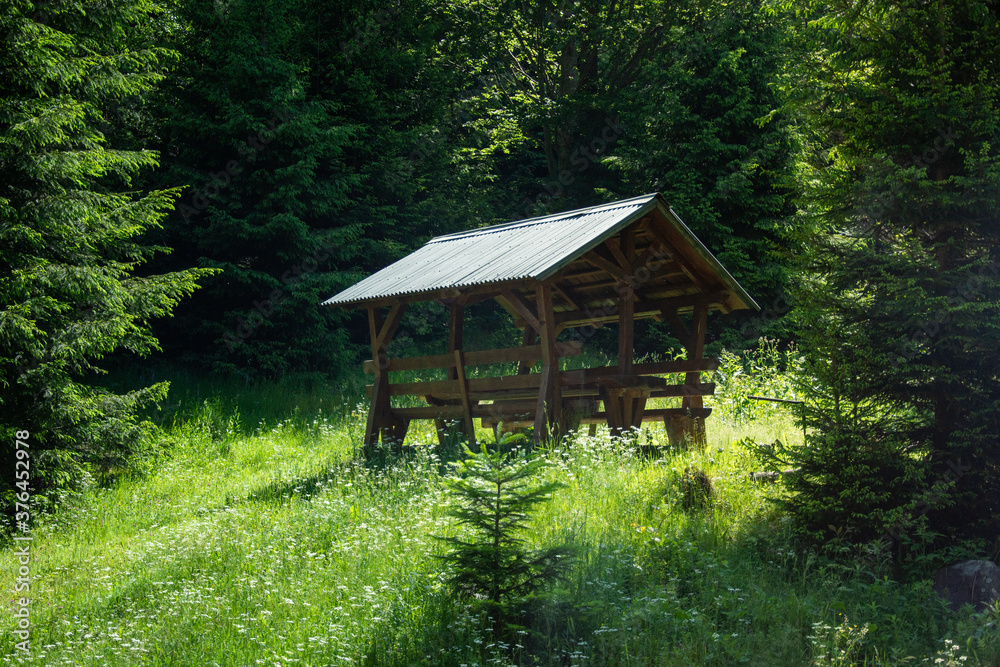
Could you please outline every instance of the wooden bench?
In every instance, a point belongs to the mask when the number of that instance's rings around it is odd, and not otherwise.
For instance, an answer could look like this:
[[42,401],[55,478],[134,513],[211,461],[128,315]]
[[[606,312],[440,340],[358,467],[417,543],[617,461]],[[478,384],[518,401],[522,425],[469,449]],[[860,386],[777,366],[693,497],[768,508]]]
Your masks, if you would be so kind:
[[[457,421],[471,445],[475,444],[473,419],[479,418],[483,427],[526,428],[537,424],[543,374],[526,372],[542,355],[542,345],[527,345],[516,348],[463,352],[459,350],[446,354],[384,360],[382,378],[395,371],[446,368],[451,379],[394,383],[388,380],[384,390],[387,396],[419,396],[429,405],[416,407],[396,407],[385,405],[381,423],[388,424],[382,438],[402,443],[413,419],[434,419],[439,437],[443,439],[447,421]],[[617,366],[559,371],[556,376],[560,391],[560,430],[576,430],[583,424],[607,424],[615,435],[649,422],[663,420],[669,436],[676,431],[671,425],[681,419],[704,419],[712,410],[701,408],[673,408],[645,410],[649,398],[706,396],[714,393],[714,384],[689,381],[703,371],[718,369],[718,359],[685,360],[632,364],[631,373],[621,374]],[[468,377],[466,367],[516,362],[522,372],[513,375],[493,377]],[[556,357],[570,357],[581,354],[581,346],[570,343],[556,343]],[[661,374],[686,374],[686,383],[670,384]],[[375,373],[374,361],[365,361],[366,372]],[[368,396],[374,395],[374,385],[367,385]],[[602,402],[604,411],[597,409]]]

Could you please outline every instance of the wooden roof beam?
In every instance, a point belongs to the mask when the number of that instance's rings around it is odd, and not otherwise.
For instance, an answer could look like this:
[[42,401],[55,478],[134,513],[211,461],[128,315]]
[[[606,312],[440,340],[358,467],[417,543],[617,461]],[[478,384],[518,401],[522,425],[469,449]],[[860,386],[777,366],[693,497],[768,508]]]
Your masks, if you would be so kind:
[[714,305],[724,307],[729,297],[729,291],[722,290],[681,296],[662,299],[656,302],[657,305],[664,314],[683,308],[701,305]]
[[582,308],[581,304],[585,303],[584,298],[577,294],[575,290],[563,284],[555,282],[552,285],[553,290],[557,292],[564,301],[574,310],[581,310]]
[[399,296],[394,296],[348,304],[336,304],[347,310],[355,308],[363,309],[375,308],[420,302],[439,301],[446,305],[462,300],[462,305],[476,302],[475,297],[481,296],[485,299],[493,298],[503,290],[524,290],[533,291],[537,281],[530,279],[523,279],[502,283],[496,283],[457,288],[445,288],[418,293]]
[[594,249],[582,255],[584,259],[596,267],[603,270],[615,278],[627,283],[630,279],[626,274],[625,270],[597,253]]
[[[635,319],[639,319],[668,316],[673,312],[683,309],[693,308],[699,305],[704,305],[725,311],[725,302],[730,294],[726,291],[712,292],[680,296],[640,303],[635,310]],[[616,304],[610,303],[609,305],[580,311],[569,311],[556,314],[556,321],[560,328],[569,328],[615,322],[618,318],[618,309]]]
[[[708,291],[708,287],[704,280],[698,275],[691,265],[691,258],[681,251],[674,256],[674,259],[680,268],[695,285],[702,291]],[[657,224],[650,224],[649,229],[653,236],[663,246],[669,248],[679,248],[684,247],[684,244],[673,243],[666,232]]]
[[497,299],[506,308],[515,315],[515,319],[518,315],[537,332],[541,330],[541,326],[536,313],[532,307],[519,295],[511,290],[504,290]]
[[[618,263],[622,270],[628,273],[632,272],[632,263],[628,255],[623,249],[618,238],[613,237],[606,240],[605,245],[609,250]],[[633,240],[634,243],[634,235]]]
[[634,272],[636,255],[635,247],[636,235],[636,229],[633,224],[622,231],[621,238],[621,251],[625,258],[625,262],[621,265],[625,268],[628,268],[630,272]]

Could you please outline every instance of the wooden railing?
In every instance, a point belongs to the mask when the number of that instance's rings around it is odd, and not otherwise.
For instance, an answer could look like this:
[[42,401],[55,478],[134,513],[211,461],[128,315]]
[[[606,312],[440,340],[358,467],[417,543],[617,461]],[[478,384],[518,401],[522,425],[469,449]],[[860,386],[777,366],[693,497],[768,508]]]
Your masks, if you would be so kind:
[[[506,363],[533,362],[542,359],[542,345],[537,345],[492,350],[472,351],[462,352],[464,366],[471,366]],[[390,371],[422,370],[437,368],[451,368],[457,366],[453,352],[444,354],[415,357],[389,359],[385,370]],[[556,350],[559,357],[579,356],[582,352],[582,346],[574,343],[556,343]],[[364,371],[369,374],[375,374],[375,361],[368,360],[363,362]]]
[[[480,418],[484,427],[505,423],[512,425],[529,426],[535,418],[542,375],[537,373],[491,377],[468,377],[464,367],[502,363],[535,362],[541,358],[541,345],[493,350],[461,352],[386,360],[384,369],[389,372],[441,368],[457,370],[457,379],[387,383],[388,396],[421,396],[431,405],[417,407],[389,408],[393,419],[408,422],[414,419],[465,420],[470,428],[472,418]],[[559,371],[558,379],[567,413],[575,416],[576,423],[595,424],[609,421],[608,411],[598,411],[597,404],[607,396],[608,388],[619,375],[619,368],[615,366]],[[686,374],[717,370],[719,359],[708,358],[694,361],[679,360],[634,364],[631,373],[632,387],[620,391],[639,392],[643,398],[702,396],[714,394],[715,385],[711,383],[691,383],[669,384],[655,376],[670,374]],[[690,410],[679,408],[644,410],[644,402],[638,413],[628,416],[628,421],[639,423],[682,416],[706,417],[711,409]],[[580,346],[569,343],[557,343],[558,357],[576,356],[582,352]],[[375,373],[374,361],[364,361],[365,372]],[[621,421],[623,416],[615,414],[609,417]],[[373,385],[367,385],[367,393],[372,395]]]

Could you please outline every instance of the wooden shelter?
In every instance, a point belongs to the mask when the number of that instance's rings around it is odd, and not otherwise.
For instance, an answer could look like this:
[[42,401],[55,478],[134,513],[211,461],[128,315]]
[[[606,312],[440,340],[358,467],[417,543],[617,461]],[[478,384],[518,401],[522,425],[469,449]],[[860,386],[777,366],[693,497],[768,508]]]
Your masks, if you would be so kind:
[[[709,414],[701,397],[713,394],[714,385],[701,382],[701,372],[716,370],[719,361],[703,357],[708,312],[759,307],[657,193],[609,204],[437,237],[415,252],[325,301],[323,305],[367,309],[373,358],[363,366],[375,378],[368,388],[371,400],[364,441],[369,450],[380,441],[402,443],[412,419],[435,419],[441,435],[446,421],[457,421],[474,444],[474,419],[479,418],[484,426],[533,427],[536,440],[586,424],[606,423],[615,435],[648,421],[664,421],[671,443],[685,437],[704,442],[704,420]],[[447,354],[391,359],[386,352],[409,303],[433,300],[443,303],[450,310]],[[470,352],[463,348],[463,309],[469,304],[494,298],[513,318],[523,334],[521,347]],[[633,358],[633,323],[642,317],[666,320],[687,349],[687,360],[637,364]],[[559,361],[579,353],[594,328],[616,323],[618,336],[618,364],[612,367],[566,370]],[[392,371],[447,368],[447,379],[407,383],[390,381]],[[517,363],[515,374],[498,377],[468,377],[469,366]],[[680,408],[645,409],[648,398],[683,397]],[[428,405],[421,407],[393,407],[393,396],[420,396]],[[683,376],[673,383],[663,376],[673,374]],[[541,360],[540,372],[531,372],[533,364]]]

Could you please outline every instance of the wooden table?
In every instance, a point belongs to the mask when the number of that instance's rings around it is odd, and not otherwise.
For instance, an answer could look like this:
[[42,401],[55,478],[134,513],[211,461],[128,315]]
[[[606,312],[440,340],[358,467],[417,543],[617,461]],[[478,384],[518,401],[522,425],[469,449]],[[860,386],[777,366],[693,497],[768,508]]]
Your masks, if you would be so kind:
[[608,426],[612,435],[620,435],[627,430],[641,427],[647,400],[654,389],[665,389],[668,383],[666,379],[653,376],[611,374],[600,377],[596,381],[599,396],[604,403]]

